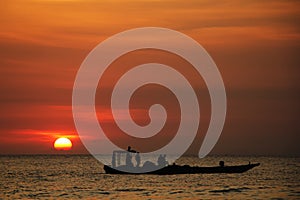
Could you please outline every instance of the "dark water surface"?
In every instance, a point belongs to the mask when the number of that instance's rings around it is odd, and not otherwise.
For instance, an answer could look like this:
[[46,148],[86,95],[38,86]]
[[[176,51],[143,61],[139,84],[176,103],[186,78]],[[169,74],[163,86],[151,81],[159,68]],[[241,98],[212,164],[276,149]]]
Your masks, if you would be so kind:
[[34,199],[38,198],[55,199],[77,199],[81,198],[90,199],[174,199],[178,198],[187,199],[300,199],[300,158],[270,157],[226,157],[210,156],[200,160],[196,157],[184,157],[176,164],[185,164],[207,166],[216,166],[220,160],[224,160],[226,165],[247,164],[248,161],[255,162],[261,162],[260,166],[242,174],[201,174],[179,175],[166,175],[162,176],[154,175],[109,175],[104,173],[102,164],[95,160],[92,156],[82,155],[72,156],[36,155],[34,156],[0,156],[0,199]]

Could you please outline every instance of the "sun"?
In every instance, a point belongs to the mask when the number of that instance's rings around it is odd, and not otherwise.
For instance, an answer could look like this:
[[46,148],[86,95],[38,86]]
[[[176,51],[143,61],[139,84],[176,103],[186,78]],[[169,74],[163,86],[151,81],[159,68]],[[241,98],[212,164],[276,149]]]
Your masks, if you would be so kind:
[[57,150],[70,150],[72,147],[72,143],[69,139],[64,137],[61,137],[57,139],[56,140],[54,143],[54,148]]

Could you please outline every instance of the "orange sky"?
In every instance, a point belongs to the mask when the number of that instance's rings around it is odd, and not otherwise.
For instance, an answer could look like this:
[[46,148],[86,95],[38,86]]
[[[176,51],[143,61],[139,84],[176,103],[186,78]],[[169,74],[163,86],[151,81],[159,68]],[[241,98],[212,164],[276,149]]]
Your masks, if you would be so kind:
[[81,63],[91,49],[108,37],[116,33],[136,27],[153,26],[170,28],[184,33],[196,40],[208,51],[218,66],[223,78],[227,92],[228,109],[226,122],[223,133],[213,152],[223,154],[299,154],[300,129],[298,124],[299,112],[299,89],[300,5],[298,1],[277,0],[273,1],[245,0],[219,1],[209,0],[189,1],[131,0],[95,1],[73,0],[30,0],[26,1],[2,0],[0,4],[0,75],[0,154],[33,153],[57,153],[51,146],[57,136],[69,136],[73,143],[73,148],[69,153],[86,153],[78,138],[73,122],[71,103],[73,82]]

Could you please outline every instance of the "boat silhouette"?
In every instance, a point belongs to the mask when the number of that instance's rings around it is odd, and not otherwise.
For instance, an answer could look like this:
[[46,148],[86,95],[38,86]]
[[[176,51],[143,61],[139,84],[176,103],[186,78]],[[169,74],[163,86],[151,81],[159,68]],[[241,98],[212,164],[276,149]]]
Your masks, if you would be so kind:
[[[138,154],[139,152],[133,150],[131,151],[114,151],[112,159],[112,165],[104,165],[104,171],[108,174],[154,174],[161,175],[184,174],[202,174],[225,173],[242,173],[247,171],[255,167],[260,165],[260,163],[255,163],[251,164],[250,162],[244,165],[226,166],[223,161],[219,161],[219,166],[205,167],[195,166],[183,165],[179,165],[175,164],[170,165],[162,159],[165,159],[165,156],[160,155],[158,159],[158,164],[153,163],[149,161],[146,161],[143,166],[139,166],[139,164],[135,166],[131,163],[128,155],[133,154]],[[126,161],[127,161],[125,165],[116,165],[120,163],[120,154],[126,154]]]

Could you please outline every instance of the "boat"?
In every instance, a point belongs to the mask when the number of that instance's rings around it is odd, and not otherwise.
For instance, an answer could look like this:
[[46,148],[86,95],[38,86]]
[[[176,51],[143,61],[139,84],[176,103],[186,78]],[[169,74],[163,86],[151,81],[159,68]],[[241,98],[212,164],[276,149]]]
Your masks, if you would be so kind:
[[232,166],[221,166],[207,167],[203,167],[184,165],[169,165],[159,169],[153,171],[142,173],[131,171],[133,172],[122,171],[107,165],[104,165],[104,169],[107,174],[152,174],[163,175],[184,174],[203,174],[224,173],[242,173],[247,171],[255,167],[260,165],[260,163],[253,163],[255,164],[251,164]]
[[[116,166],[116,160],[115,158],[116,154],[121,154],[125,153],[128,154],[128,151],[115,151],[113,154],[113,166],[108,165],[104,165],[104,169],[105,173],[110,174],[151,174],[162,175],[185,174],[203,174],[226,173],[242,173],[260,165],[260,163],[249,163],[244,165],[226,166],[223,161],[219,161],[219,166],[205,167],[194,166],[184,165],[178,165],[176,164],[161,166],[159,162],[158,165],[148,161],[146,161],[142,167],[137,166],[133,166],[123,165]],[[137,151],[133,153],[138,153]]]

